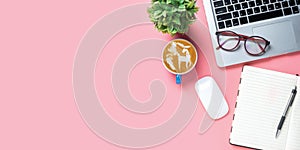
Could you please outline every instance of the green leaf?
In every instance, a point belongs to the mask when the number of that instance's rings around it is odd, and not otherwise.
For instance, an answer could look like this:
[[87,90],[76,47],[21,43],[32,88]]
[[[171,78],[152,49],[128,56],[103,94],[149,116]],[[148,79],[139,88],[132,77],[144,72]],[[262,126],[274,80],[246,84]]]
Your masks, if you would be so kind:
[[186,8],[184,4],[181,5],[177,8],[181,9],[185,9]]
[[156,18],[161,16],[162,15],[162,11],[161,10],[157,10],[153,13],[153,17],[155,17]]
[[180,23],[180,19],[178,18],[174,18],[172,22],[178,25],[182,24]]
[[163,11],[162,14],[163,17],[166,17],[167,13],[167,11]]

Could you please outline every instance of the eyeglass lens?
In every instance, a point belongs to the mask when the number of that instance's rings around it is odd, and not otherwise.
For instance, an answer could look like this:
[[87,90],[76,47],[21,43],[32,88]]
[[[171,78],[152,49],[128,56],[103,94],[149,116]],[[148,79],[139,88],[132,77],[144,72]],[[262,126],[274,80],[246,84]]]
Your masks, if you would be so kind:
[[220,39],[218,39],[220,47],[225,50],[232,51],[238,46],[239,42],[239,36],[236,34],[232,32],[223,32],[221,33],[220,33],[218,37]]
[[245,42],[245,49],[251,54],[255,55],[259,55],[265,52],[265,49],[267,44],[265,40],[259,37],[252,37],[248,38]]

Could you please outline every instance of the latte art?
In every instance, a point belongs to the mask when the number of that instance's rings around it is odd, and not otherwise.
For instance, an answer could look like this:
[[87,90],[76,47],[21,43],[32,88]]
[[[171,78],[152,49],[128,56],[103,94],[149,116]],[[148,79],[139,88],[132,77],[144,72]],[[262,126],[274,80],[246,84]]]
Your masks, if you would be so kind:
[[197,59],[197,53],[195,47],[189,42],[183,39],[176,39],[168,43],[164,49],[163,54],[163,63],[167,70],[174,74],[183,74],[188,72],[195,66]]

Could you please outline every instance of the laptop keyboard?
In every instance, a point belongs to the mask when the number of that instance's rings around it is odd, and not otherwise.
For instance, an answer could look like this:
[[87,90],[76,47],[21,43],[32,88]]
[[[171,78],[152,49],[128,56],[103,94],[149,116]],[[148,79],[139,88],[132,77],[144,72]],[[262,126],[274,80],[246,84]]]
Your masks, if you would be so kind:
[[216,18],[219,29],[229,28],[230,27],[242,25],[250,23],[269,19],[279,17],[297,14],[299,14],[300,0],[212,0]]

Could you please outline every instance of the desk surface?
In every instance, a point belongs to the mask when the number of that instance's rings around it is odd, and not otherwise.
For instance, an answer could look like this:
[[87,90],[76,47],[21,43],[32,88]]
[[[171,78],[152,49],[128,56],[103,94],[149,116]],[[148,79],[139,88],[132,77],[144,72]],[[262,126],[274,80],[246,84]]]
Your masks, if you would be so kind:
[[[73,62],[80,42],[84,35],[94,23],[114,10],[137,3],[143,3],[148,1],[129,0],[125,1],[113,0],[109,1],[60,1],[42,2],[30,0],[17,2],[7,1],[1,5],[0,13],[1,23],[0,33],[1,45],[0,66],[1,70],[0,87],[1,91],[0,98],[1,102],[0,111],[1,116],[0,135],[0,149],[104,149],[127,149],[108,142],[99,137],[90,130],[81,117],[74,99],[72,79]],[[229,115],[215,122],[211,128],[202,135],[198,133],[199,124],[205,112],[201,104],[197,102],[198,106],[186,127],[173,138],[162,144],[149,148],[154,150],[169,149],[183,149],[238,150],[245,149],[230,145],[228,141],[235,101],[242,65],[237,65],[226,68],[226,98],[230,108]],[[180,96],[174,93],[153,112],[144,114],[134,113],[125,109],[113,98],[108,98],[102,102],[107,112],[115,120],[129,127],[144,128],[155,126],[167,120],[176,110],[179,100],[170,98]],[[148,85],[152,78],[161,78],[166,80],[169,90],[178,90],[171,81],[175,78],[166,72],[158,60],[145,61],[136,66],[132,72],[129,81],[133,95],[138,99],[145,102],[150,95]],[[117,57],[121,46],[125,47],[141,39],[156,38],[166,40],[171,38],[157,32],[152,25],[146,24],[126,29],[110,40],[110,42],[119,44],[108,44],[103,51],[99,63],[104,63],[108,69],[112,67],[110,58]],[[251,65],[289,73],[300,73],[300,53],[295,53],[249,63]],[[202,54],[199,55],[198,77],[209,75],[209,68]],[[99,91],[103,88],[100,84],[104,77],[98,64],[95,71],[96,87]],[[206,24],[202,1],[198,0],[200,8],[198,15],[200,21]],[[150,74],[144,77],[145,73]]]

